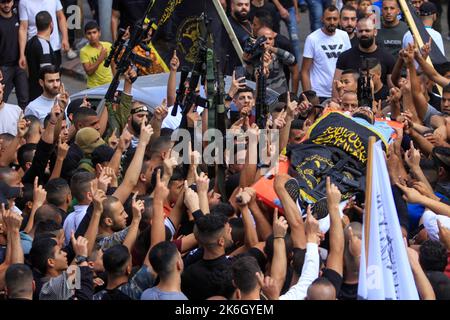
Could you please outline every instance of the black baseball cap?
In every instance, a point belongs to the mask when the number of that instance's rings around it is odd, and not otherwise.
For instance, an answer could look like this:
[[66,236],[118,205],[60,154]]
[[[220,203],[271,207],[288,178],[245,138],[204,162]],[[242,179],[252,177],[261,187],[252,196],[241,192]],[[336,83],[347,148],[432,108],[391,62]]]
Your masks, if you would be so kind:
[[419,12],[420,16],[429,16],[433,14],[437,13],[437,9],[434,3],[427,1],[429,2],[424,2],[420,7]]

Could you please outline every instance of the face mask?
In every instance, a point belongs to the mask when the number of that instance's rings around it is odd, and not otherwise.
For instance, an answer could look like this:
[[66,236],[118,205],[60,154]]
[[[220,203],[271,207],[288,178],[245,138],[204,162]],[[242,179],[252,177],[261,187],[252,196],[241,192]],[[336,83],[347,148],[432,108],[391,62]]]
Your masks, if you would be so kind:
[[359,40],[359,45],[360,43],[361,47],[366,49],[372,46],[374,42],[375,38],[373,37],[361,37]]

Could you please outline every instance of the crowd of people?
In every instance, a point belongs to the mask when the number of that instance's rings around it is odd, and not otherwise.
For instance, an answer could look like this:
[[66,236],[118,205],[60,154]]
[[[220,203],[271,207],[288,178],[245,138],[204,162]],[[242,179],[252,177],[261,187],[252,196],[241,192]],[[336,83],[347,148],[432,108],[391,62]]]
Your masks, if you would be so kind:
[[[221,1],[241,46],[264,36],[259,53],[245,51],[222,101],[226,108],[227,148],[214,154],[224,162],[209,164],[195,147],[196,132],[206,133],[209,122],[208,109],[193,104],[175,110],[180,62],[175,51],[170,62],[166,97],[156,109],[132,98],[134,78],[151,72],[142,67],[128,69],[123,76],[123,89],[99,111],[87,100],[72,103],[60,75],[61,51],[70,51],[69,37],[63,8],[59,0],[0,0],[0,263],[0,290],[4,299],[51,300],[356,300],[358,291],[369,136],[375,136],[384,147],[394,202],[401,230],[420,299],[450,299],[450,62],[435,67],[427,63],[433,41],[445,56],[442,35],[432,28],[440,13],[432,1],[412,1],[431,38],[420,48],[414,41],[397,1],[344,0],[342,4],[308,0],[312,28],[300,53],[299,10],[306,4],[290,0],[231,0]],[[83,28],[88,44],[79,52],[89,88],[110,83],[116,66],[103,66],[112,44],[102,41],[99,23],[90,20]],[[114,38],[129,36],[129,29],[144,11],[149,1],[114,0],[111,22]],[[268,122],[261,124],[255,105],[261,88],[253,90],[246,81],[258,81],[265,76],[266,86],[279,94],[277,101],[269,106]],[[274,154],[279,161],[290,164],[288,171],[272,170],[276,164],[265,161],[261,153]],[[269,175],[276,198],[271,198],[257,183]],[[192,141],[178,141],[173,138],[179,130],[187,130]],[[372,5],[381,7],[381,28],[376,27]],[[6,103],[14,87],[18,105]],[[201,84],[196,95],[206,97],[208,90]],[[206,148],[214,144],[209,139],[200,143]],[[276,131],[276,140],[263,139]],[[288,29],[286,36],[280,33],[284,23]],[[148,47],[139,45],[145,57]]]

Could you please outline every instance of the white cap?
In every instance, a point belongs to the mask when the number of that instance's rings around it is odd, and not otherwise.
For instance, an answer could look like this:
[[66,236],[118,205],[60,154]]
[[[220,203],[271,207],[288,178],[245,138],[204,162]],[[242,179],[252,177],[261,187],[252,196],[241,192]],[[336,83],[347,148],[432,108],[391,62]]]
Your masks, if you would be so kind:
[[426,210],[422,216],[423,225],[426,230],[428,234],[430,239],[435,240],[439,240],[439,231],[437,223],[437,220],[439,220],[442,226],[448,229],[450,229],[450,218],[446,216],[440,215],[435,214],[433,211],[427,210]]

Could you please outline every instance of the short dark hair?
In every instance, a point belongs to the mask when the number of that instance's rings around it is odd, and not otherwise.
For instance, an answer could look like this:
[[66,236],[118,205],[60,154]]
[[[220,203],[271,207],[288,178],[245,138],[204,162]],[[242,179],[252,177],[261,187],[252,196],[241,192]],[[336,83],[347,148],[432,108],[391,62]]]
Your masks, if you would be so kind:
[[58,207],[64,204],[65,199],[64,198],[68,192],[69,194],[70,192],[70,187],[66,180],[62,178],[56,178],[48,181],[46,185],[45,184],[45,189],[47,193],[46,199],[48,203],[52,204]]
[[227,218],[222,215],[214,215],[208,214],[210,215],[205,215],[200,217],[195,221],[194,234],[196,234],[197,240],[204,246],[216,244],[213,242],[217,241],[227,222]]
[[53,220],[44,220],[46,221],[41,221],[37,224],[35,232],[35,236],[45,233],[50,233],[54,236],[56,237],[59,231],[62,230],[62,226],[60,224]]
[[234,97],[240,96],[239,95],[240,93],[244,93],[248,92],[252,93],[253,97],[255,94],[254,90],[250,87],[247,86],[243,88],[238,90],[235,95]]
[[103,223],[103,220],[108,217],[111,218],[113,217],[112,212],[112,205],[118,202],[120,202],[120,200],[114,196],[110,195],[109,194],[103,202],[103,211],[101,215],[101,223]]
[[153,155],[161,152],[168,147],[171,143],[171,138],[171,135],[161,136],[156,139],[155,140],[147,149],[146,151],[146,155],[150,160]]
[[5,275],[5,285],[7,289],[9,299],[22,298],[25,296],[23,295],[31,294],[33,291],[33,275],[30,267],[25,264],[18,263],[16,264],[11,264],[7,269]]
[[70,188],[73,196],[76,200],[80,202],[85,200],[86,194],[90,189],[90,185],[91,181],[95,179],[95,175],[93,173],[82,171],[83,172],[78,172],[76,173],[72,176]]
[[340,74],[342,75],[347,74],[351,74],[358,75],[359,73],[359,72],[353,69],[346,69]]
[[303,96],[304,94],[309,101],[310,101],[317,97],[317,95],[316,91],[312,90],[306,90],[302,92],[302,93],[299,97],[299,102],[302,102],[303,100],[302,94]]
[[92,164],[94,168],[98,165],[96,164],[101,164],[104,162],[110,162],[115,152],[115,150],[109,146],[105,144],[103,144],[94,149],[91,155]]
[[52,17],[49,12],[45,11],[42,11],[38,12],[35,18],[36,27],[38,32],[44,31],[48,29],[50,26],[52,22]]
[[36,213],[35,213],[33,225],[36,226],[42,221],[50,220],[57,221],[58,218],[62,218],[58,210],[54,205],[50,204],[44,204],[36,210]]
[[233,262],[232,266],[233,278],[235,286],[244,293],[247,294],[254,290],[258,286],[258,281],[256,276],[256,272],[261,272],[261,270],[256,259],[251,256],[242,256]]
[[96,29],[99,31],[100,31],[100,27],[96,21],[92,20],[93,21],[88,21],[85,25],[84,30],[85,35],[89,30]]
[[39,75],[39,79],[44,81],[45,79],[45,75],[48,74],[55,74],[60,72],[59,68],[57,66],[53,65],[46,65],[41,68],[40,67]]
[[419,260],[420,264],[425,271],[438,271],[443,272],[447,265],[447,250],[443,244],[439,241],[433,240],[427,240],[420,246],[419,253]]
[[257,17],[259,20],[262,26],[265,27],[272,29],[274,28],[274,25],[273,18],[268,10],[260,8],[255,10],[254,17]]
[[357,13],[357,11],[353,6],[349,5],[344,5],[341,9],[340,13],[342,14],[343,11],[352,11],[356,13]]
[[30,259],[32,266],[38,270],[41,274],[45,275],[47,271],[48,259],[53,258],[54,256],[54,247],[58,244],[55,240],[51,238],[43,238],[34,242],[30,251]]
[[175,259],[178,253],[178,249],[174,243],[169,241],[164,241],[157,244],[150,250],[149,255],[149,260],[153,268],[158,275],[162,280],[167,279],[170,274],[174,271],[175,267]]
[[80,107],[82,108],[78,108],[74,114],[72,119],[74,124],[78,123],[78,122],[82,121],[86,118],[92,116],[97,116],[97,115],[96,111],[90,108]]
[[168,136],[170,137],[174,131],[174,129],[168,128],[161,128],[160,135],[161,136]]
[[445,76],[446,73],[450,72],[450,61],[448,61],[441,64],[439,64],[435,66],[436,70],[440,75]]
[[131,256],[127,247],[121,244],[118,244],[108,249],[104,252],[103,259],[104,268],[108,274],[113,277],[118,277],[124,275],[129,262]]
[[5,142],[10,142],[14,140],[15,136],[9,133],[1,133],[0,135],[0,139],[1,139]]
[[326,11],[333,12],[337,11],[339,14],[339,9],[334,5],[330,5],[326,7],[323,12],[325,13]]
[[450,93],[450,83],[448,84],[447,85],[443,87],[443,93]]
[[17,157],[20,167],[25,171],[27,162],[32,162],[34,157],[35,152],[37,147],[37,144],[33,143],[26,143],[19,148],[17,152]]
[[225,202],[221,202],[211,207],[210,212],[212,214],[219,213],[223,214],[228,218],[233,216],[235,212],[235,211],[233,207],[230,203]]

